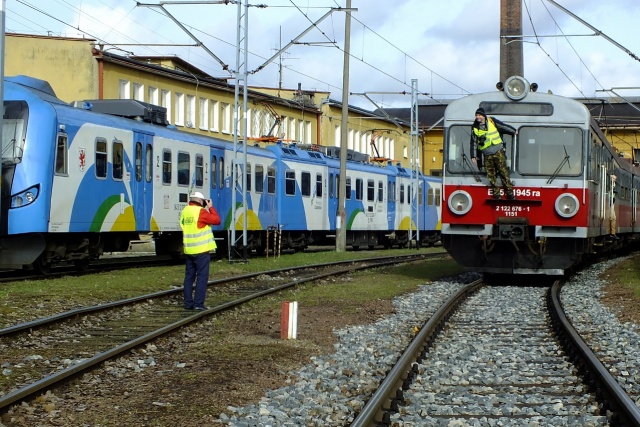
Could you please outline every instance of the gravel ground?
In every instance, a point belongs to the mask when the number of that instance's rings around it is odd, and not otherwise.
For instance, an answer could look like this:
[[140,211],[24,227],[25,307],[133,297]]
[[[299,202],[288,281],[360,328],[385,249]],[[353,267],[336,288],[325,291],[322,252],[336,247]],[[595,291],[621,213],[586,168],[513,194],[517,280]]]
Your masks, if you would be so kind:
[[[442,281],[423,287],[420,292],[393,300],[370,303],[347,315],[333,307],[303,310],[300,314],[298,340],[279,341],[279,310],[232,312],[185,329],[181,334],[164,338],[125,357],[106,363],[104,367],[83,376],[65,388],[48,393],[27,404],[15,408],[0,418],[0,427],[29,426],[177,426],[184,427],[210,425],[259,426],[312,425],[348,425],[351,413],[361,405],[356,397],[369,391],[395,357],[389,348],[409,339],[417,320],[415,306],[428,313],[432,297],[425,298],[425,291],[452,292],[452,282]],[[600,330],[618,330],[618,325],[632,337],[637,336],[640,312],[637,300],[632,299],[623,284],[613,282],[604,292],[604,281],[595,277],[611,265],[601,262],[580,278],[589,282],[582,307],[593,307],[605,313],[596,319],[602,324]],[[280,352],[279,356],[264,360],[256,354],[266,346]],[[603,305],[610,305],[625,323],[620,323]],[[334,409],[328,412],[321,402],[335,402]],[[640,348],[626,348],[625,354],[640,354]],[[228,347],[237,353],[237,357],[229,357]],[[222,334],[213,348],[209,342]],[[307,393],[318,394],[318,399],[310,399]],[[378,368],[371,373],[372,365]]]

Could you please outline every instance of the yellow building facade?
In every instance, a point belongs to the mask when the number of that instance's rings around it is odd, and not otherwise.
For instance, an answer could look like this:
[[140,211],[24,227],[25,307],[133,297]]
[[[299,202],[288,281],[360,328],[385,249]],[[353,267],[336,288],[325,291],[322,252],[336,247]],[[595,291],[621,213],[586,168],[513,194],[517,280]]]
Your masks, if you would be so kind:
[[[166,108],[168,122],[179,129],[232,141],[234,134],[234,88],[224,79],[216,79],[177,57],[131,57],[119,55],[117,50],[104,48],[91,39],[54,37],[7,33],[5,40],[5,75],[26,75],[48,81],[59,98],[67,102],[100,99],[133,99]],[[304,91],[296,89],[250,88],[247,109],[247,135],[252,143],[265,145],[277,139],[309,145],[340,146],[342,127],[341,104],[329,100],[329,92]],[[363,109],[349,107],[347,148],[375,157],[384,158],[409,168],[413,165],[411,150],[410,125],[401,121],[395,121]],[[422,137],[419,142],[418,164],[422,167],[424,155]],[[241,123],[237,133],[242,134]]]

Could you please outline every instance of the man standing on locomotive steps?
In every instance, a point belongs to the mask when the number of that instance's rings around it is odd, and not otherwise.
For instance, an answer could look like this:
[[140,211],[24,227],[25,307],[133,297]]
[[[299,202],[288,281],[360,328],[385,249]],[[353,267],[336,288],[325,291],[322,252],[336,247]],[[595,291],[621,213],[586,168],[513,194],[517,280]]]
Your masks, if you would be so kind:
[[[497,184],[497,175],[499,175],[507,196],[508,200],[515,200],[515,196],[506,161],[506,145],[501,136],[505,134],[516,136],[518,131],[513,127],[502,122],[492,117],[487,117],[484,108],[478,108],[475,113],[475,120],[472,126],[470,142],[470,152],[472,156],[472,163],[479,168],[484,163],[488,178],[493,191],[493,198],[497,200],[501,199],[500,188]],[[479,164],[477,157],[482,156],[481,162]]]
[[[213,207],[210,199],[206,199],[202,193],[196,191],[190,195],[190,200],[187,206],[181,211],[180,224],[183,234],[183,243],[186,260],[184,284],[184,309],[204,310],[208,308],[204,306],[209,275],[210,257],[210,251],[215,250],[216,245],[210,225],[220,225],[220,219],[218,213]],[[196,283],[194,296],[193,287],[194,281]]]

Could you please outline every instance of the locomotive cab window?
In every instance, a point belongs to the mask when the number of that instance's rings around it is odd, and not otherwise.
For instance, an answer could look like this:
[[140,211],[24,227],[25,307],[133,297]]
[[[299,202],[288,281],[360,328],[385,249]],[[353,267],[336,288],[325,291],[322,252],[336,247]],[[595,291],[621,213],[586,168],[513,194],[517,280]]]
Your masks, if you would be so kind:
[[29,111],[27,103],[23,101],[4,101],[4,109],[2,133],[2,144],[1,149],[3,162],[13,164],[21,161],[24,149]]
[[536,127],[524,126],[519,129],[518,138],[519,143],[517,164],[520,174],[543,175],[552,175],[577,176],[582,172],[583,152],[583,135],[581,129],[570,127]]
[[[478,173],[478,171],[471,161],[471,159],[478,156],[478,153],[470,153],[471,125],[453,125],[448,130],[446,136],[446,140],[445,165],[448,172],[455,173]],[[507,165],[512,171],[511,158],[513,143],[512,136],[506,134],[501,136],[506,146],[506,151]],[[486,173],[485,169],[480,167],[480,173]],[[521,141],[519,130],[518,140]]]
[[68,176],[67,138],[67,134],[58,134],[57,139],[56,148],[55,167],[55,171],[56,175],[61,175]]

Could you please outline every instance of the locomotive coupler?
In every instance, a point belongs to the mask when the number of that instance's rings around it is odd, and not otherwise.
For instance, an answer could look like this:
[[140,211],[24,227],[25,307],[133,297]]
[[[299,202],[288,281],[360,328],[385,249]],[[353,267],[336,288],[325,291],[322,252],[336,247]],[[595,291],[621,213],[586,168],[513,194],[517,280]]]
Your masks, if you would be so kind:
[[497,230],[497,235],[493,235],[496,240],[510,241],[528,241],[528,222],[527,218],[516,218],[502,217],[497,219],[496,227],[493,229]]

